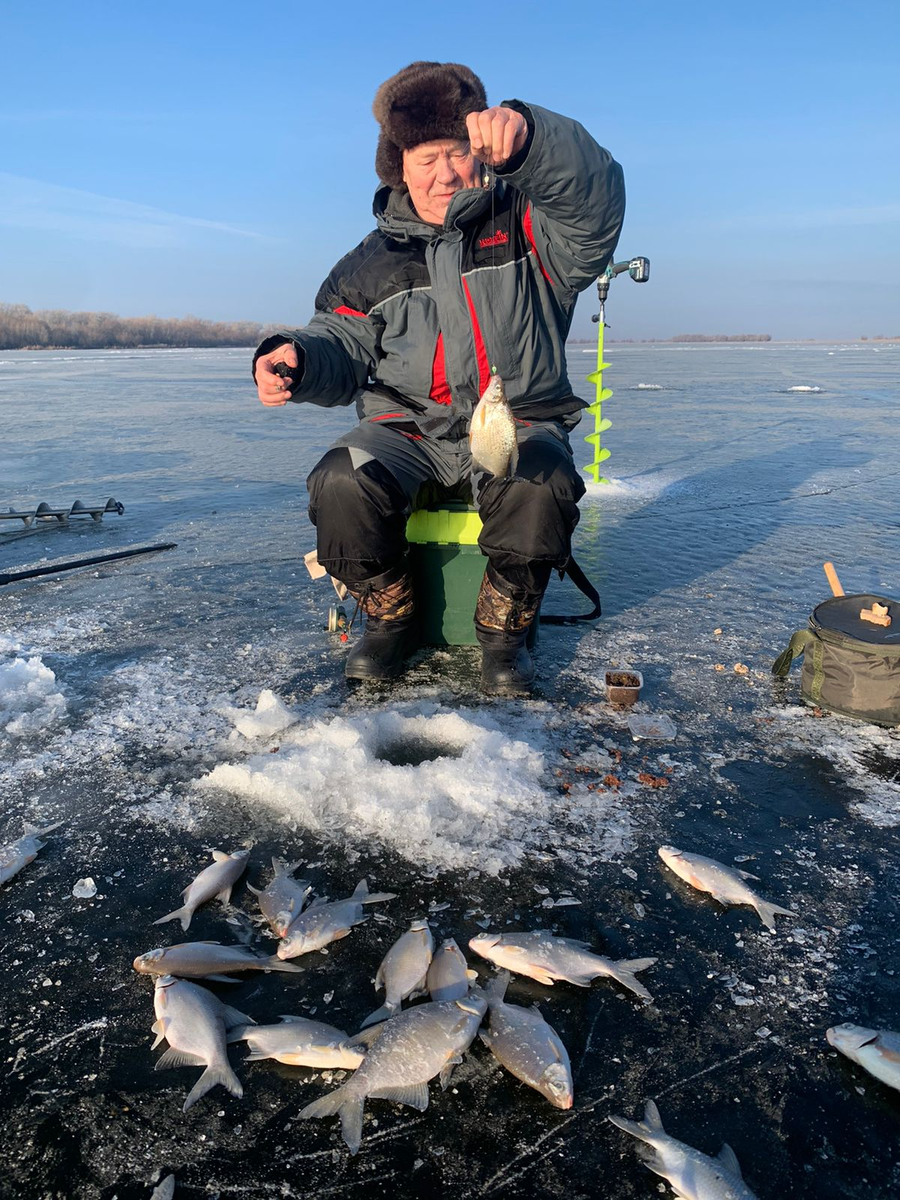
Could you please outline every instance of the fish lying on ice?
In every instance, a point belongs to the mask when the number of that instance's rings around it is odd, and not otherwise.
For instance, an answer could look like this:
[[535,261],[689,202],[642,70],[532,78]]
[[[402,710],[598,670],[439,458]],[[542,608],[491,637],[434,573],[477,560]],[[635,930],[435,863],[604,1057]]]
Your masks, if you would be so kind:
[[209,900],[217,898],[225,904],[229,903],[233,886],[246,867],[249,850],[243,849],[229,854],[216,850],[212,852],[214,862],[199,873],[182,894],[184,905],[152,923],[156,925],[179,919],[183,930],[187,930],[196,909]]
[[539,1092],[557,1108],[570,1109],[573,1103],[573,1082],[569,1057],[564,1045],[556,1032],[544,1019],[536,1006],[529,1009],[504,1002],[510,976],[509,971],[502,971],[486,990],[491,1019],[489,1031],[482,1031],[480,1037],[502,1065],[516,1077]]
[[795,917],[797,913],[764,900],[749,887],[745,880],[759,878],[749,873],[700,855],[682,851],[670,846],[663,846],[658,851],[660,858],[678,876],[696,889],[709,893],[723,906],[749,905],[755,908],[762,921],[771,931],[775,931],[775,914]]
[[656,1104],[650,1099],[646,1105],[644,1122],[635,1122],[611,1114],[608,1119],[619,1128],[637,1138],[644,1144],[639,1151],[640,1156],[649,1169],[667,1180],[680,1200],[758,1200],[744,1181],[738,1161],[731,1147],[724,1143],[717,1158],[712,1158],[666,1134]]
[[900,1091],[900,1033],[863,1027],[848,1022],[827,1030],[826,1038],[833,1047],[855,1062],[880,1081]]
[[174,1174],[169,1174],[155,1187],[148,1200],[172,1200],[175,1192],[176,1180]]
[[228,1042],[246,1040],[252,1051],[245,1061],[258,1061],[271,1058],[288,1065],[332,1069],[356,1069],[365,1057],[365,1047],[354,1044],[348,1034],[324,1023],[293,1016],[282,1016],[280,1025],[255,1025],[233,1029],[228,1036]]
[[259,890],[248,883],[247,887],[256,896],[261,912],[275,934],[280,938],[284,936],[292,921],[301,913],[312,890],[312,884],[305,880],[299,881],[293,878],[293,873],[302,863],[288,863],[279,857],[272,857],[272,864],[274,875],[272,880],[265,889]]
[[33,862],[44,845],[40,839],[60,826],[63,822],[57,822],[43,828],[39,828],[28,823],[23,824],[24,834],[16,841],[0,848],[0,885],[4,884],[14,877],[23,867]]
[[433,939],[427,920],[414,920],[410,927],[389,949],[378,969],[375,981],[375,990],[385,989],[385,1004],[372,1013],[361,1023],[363,1028],[392,1017],[401,1006],[403,1000],[425,993],[426,987],[426,976],[432,960],[434,946]]
[[473,470],[485,470],[498,477],[515,474],[518,461],[517,437],[515,420],[506,396],[503,380],[499,375],[493,374],[472,415],[469,432],[469,442]]
[[351,897],[340,901],[328,902],[316,901],[293,921],[276,952],[279,959],[288,959],[323,948],[336,940],[346,937],[354,926],[365,922],[368,918],[363,915],[363,906],[396,898],[396,893],[370,893],[365,878],[357,886]]
[[164,975],[155,980],[154,1007],[157,1019],[151,1027],[156,1036],[152,1049],[165,1039],[170,1046],[156,1063],[156,1070],[188,1065],[206,1067],[187,1096],[182,1111],[186,1113],[192,1105],[219,1083],[237,1098],[243,1095],[242,1085],[227,1060],[226,1035],[228,1029],[253,1024],[252,1018],[224,1004],[209,991],[191,982]]
[[643,971],[657,962],[656,957],[615,961],[591,952],[589,944],[572,939],[556,937],[544,931],[505,934],[485,933],[473,937],[469,943],[471,949],[501,967],[530,977],[543,984],[552,985],[555,979],[567,981],[586,988],[596,976],[609,976],[648,1002],[653,998],[636,977],[636,972]]
[[149,951],[136,957],[133,963],[134,971],[155,975],[171,975],[181,978],[204,978],[225,982],[238,982],[230,978],[229,973],[253,970],[303,973],[303,968],[280,960],[276,955],[261,957],[245,946],[231,946],[211,941],[178,944]]
[[429,1102],[428,1081],[439,1074],[444,1085],[474,1038],[487,1007],[485,996],[473,992],[464,999],[427,1003],[404,1011],[369,1032],[374,1038],[365,1059],[348,1082],[334,1091],[306,1106],[299,1114],[301,1119],[320,1118],[340,1114],[342,1135],[352,1155],[358,1151],[361,1140],[364,1101],[367,1097],[390,1100],[425,1112]]
[[450,938],[444,941],[434,954],[427,973],[425,987],[432,1001],[460,999],[467,995],[471,984],[477,979],[477,973],[468,968],[466,960],[454,939]]

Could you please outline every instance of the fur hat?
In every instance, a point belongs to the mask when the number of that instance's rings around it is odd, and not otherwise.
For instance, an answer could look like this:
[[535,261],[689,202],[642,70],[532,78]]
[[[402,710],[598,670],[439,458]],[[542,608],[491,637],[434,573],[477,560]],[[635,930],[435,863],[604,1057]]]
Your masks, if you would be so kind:
[[486,92],[481,81],[468,67],[460,64],[419,61],[407,66],[382,84],[377,91],[373,105],[373,113],[381,128],[376,154],[375,167],[381,181],[394,189],[402,187],[402,151],[430,141],[445,139],[467,140],[466,115],[487,108]]

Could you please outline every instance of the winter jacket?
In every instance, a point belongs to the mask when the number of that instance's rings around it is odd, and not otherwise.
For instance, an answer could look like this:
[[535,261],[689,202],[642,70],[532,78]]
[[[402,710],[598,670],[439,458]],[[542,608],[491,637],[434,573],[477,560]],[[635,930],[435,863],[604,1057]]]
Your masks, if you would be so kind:
[[625,209],[622,169],[579,123],[537,106],[506,101],[528,119],[527,144],[495,176],[492,187],[460,190],[452,199],[442,228],[421,221],[406,192],[382,187],[375,196],[376,229],[336,265],[317,294],[315,315],[305,328],[281,331],[261,344],[256,357],[289,339],[297,343],[301,374],[291,400],[329,406],[357,403],[359,417],[411,416],[426,435],[461,437],[495,366],[505,383],[507,396],[518,418],[565,418],[585,406],[573,393],[566,372],[565,346],[577,295],[604,271],[616,247]]

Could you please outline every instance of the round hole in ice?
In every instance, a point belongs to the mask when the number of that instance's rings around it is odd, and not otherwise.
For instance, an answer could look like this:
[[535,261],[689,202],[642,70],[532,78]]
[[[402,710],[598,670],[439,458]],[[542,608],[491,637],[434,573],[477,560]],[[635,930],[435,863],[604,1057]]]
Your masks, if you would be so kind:
[[378,760],[396,766],[418,766],[424,763],[436,761],[443,758],[461,758],[464,749],[463,745],[454,745],[440,741],[432,741],[423,736],[393,737],[380,744],[376,744],[373,750],[373,757]]

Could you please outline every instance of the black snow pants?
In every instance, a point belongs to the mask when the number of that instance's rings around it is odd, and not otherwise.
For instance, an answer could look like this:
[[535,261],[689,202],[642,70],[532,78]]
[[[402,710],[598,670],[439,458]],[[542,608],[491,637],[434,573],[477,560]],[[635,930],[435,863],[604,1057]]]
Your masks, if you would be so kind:
[[564,568],[570,556],[571,536],[579,518],[578,502],[586,488],[575,466],[565,425],[551,421],[518,424],[518,465],[515,478],[498,478],[483,472],[472,478],[468,439],[427,438],[410,418],[392,415],[367,418],[330,448],[308,477],[309,515],[317,530],[317,558],[329,574],[353,589],[394,569],[406,553],[405,521],[414,509],[452,499],[476,504],[484,526],[478,542],[494,570],[516,593],[543,594],[553,568]]

